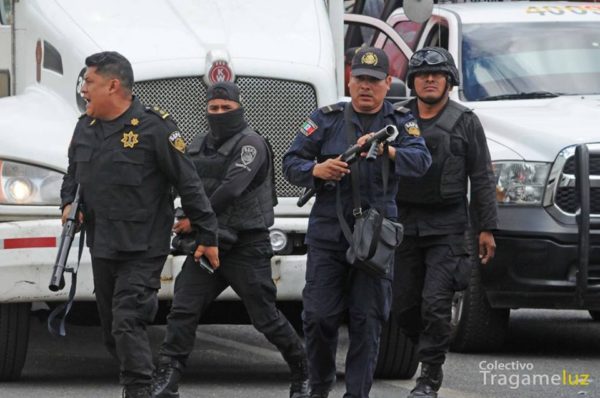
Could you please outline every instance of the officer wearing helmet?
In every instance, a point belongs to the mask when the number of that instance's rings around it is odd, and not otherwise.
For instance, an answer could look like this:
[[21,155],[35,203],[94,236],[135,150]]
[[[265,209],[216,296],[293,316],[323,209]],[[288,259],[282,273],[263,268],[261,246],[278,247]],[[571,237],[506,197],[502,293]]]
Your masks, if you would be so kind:
[[[478,235],[479,259],[484,265],[494,256],[495,244],[492,232],[497,228],[497,213],[495,195],[495,183],[489,152],[481,122],[472,111],[449,98],[450,89],[459,84],[459,75],[451,54],[443,48],[431,47],[416,51],[409,61],[407,84],[416,97],[403,103],[415,116],[432,157],[432,165],[423,178],[401,177],[397,197],[399,217],[405,229],[405,237],[396,254],[393,311],[402,329],[417,346],[421,370],[416,386],[410,393],[409,398],[426,397],[435,398],[442,382],[442,365],[449,347],[451,330],[451,307],[454,293],[467,288],[472,264],[466,246],[465,234],[471,226]],[[469,181],[471,212],[467,197]]]

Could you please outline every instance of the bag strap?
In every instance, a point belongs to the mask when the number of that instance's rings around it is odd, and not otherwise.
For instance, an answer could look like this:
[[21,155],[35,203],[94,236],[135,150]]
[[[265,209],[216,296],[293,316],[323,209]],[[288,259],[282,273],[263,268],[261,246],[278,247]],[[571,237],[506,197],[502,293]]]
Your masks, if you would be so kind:
[[[362,210],[360,204],[360,195],[358,187],[360,187],[360,172],[358,166],[358,162],[355,162],[350,165],[351,175],[350,173],[353,199],[353,214],[356,216],[362,214]],[[341,190],[340,183],[336,181],[336,211],[340,226],[349,244],[352,244],[352,233],[348,224],[345,219],[341,202]],[[348,102],[345,107],[344,112],[344,127],[346,134],[347,142],[349,146],[353,144],[356,139],[353,124],[351,120],[352,110],[351,102]]]
[[[355,162],[350,165],[351,169],[351,181],[353,201],[353,215],[357,218],[362,216],[362,212],[359,189],[360,185],[360,171],[358,167],[358,162]],[[340,183],[336,182],[336,211],[340,226],[345,237],[349,244],[353,243],[352,232],[348,224],[345,219],[341,202],[341,190]],[[348,103],[344,110],[344,124],[348,145],[353,145],[356,139],[353,126],[351,119],[352,110],[351,103]],[[368,258],[372,257],[375,253],[380,234],[382,227],[384,214],[379,210],[379,216],[376,222],[373,238],[370,245]],[[389,174],[389,169],[386,161],[382,161],[383,195],[385,196],[387,190]],[[384,154],[387,147],[387,141],[384,145]]]
[[[353,201],[354,208],[353,209],[353,215],[358,218],[362,213],[360,198],[360,172],[358,162],[358,160],[350,165],[351,173],[351,181]],[[345,129],[347,138],[347,142],[349,146],[354,144],[356,140],[356,137],[351,120],[351,115],[352,107],[350,101],[344,110]],[[381,160],[382,168],[383,196],[385,196],[387,192],[389,177],[389,165],[385,158]],[[384,155],[388,150],[388,142],[384,141]],[[378,209],[383,216],[388,216],[385,212],[385,207],[382,209]]]
[[[351,175],[351,182],[353,202],[353,213],[356,218],[362,214],[360,198],[360,171],[358,161],[356,161],[350,165]],[[351,120],[352,110],[351,102],[349,102],[344,110],[344,123],[348,147],[355,143],[356,139],[355,129]]]

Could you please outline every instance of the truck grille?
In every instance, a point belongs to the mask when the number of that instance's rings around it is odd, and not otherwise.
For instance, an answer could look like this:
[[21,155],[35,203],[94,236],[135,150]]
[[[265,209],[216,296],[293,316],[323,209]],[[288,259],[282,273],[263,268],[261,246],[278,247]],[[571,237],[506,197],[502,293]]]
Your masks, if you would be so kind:
[[[281,197],[292,197],[299,196],[301,189],[290,184],[283,178],[281,167],[282,157],[289,147],[301,124],[317,106],[316,94],[314,89],[310,84],[293,81],[253,77],[237,77],[236,82],[239,86],[247,120],[252,127],[269,139],[275,154],[274,162],[277,193]],[[134,93],[140,98],[141,102],[150,105],[157,105],[169,112],[176,121],[185,139],[188,144],[197,133],[208,131],[208,124],[206,118],[206,85],[200,76],[135,82]]]
[[[575,158],[573,154],[565,160],[560,179],[561,182],[556,189],[554,201],[557,207],[565,213],[573,214],[579,209],[579,202],[576,191],[575,182]],[[595,153],[591,150],[589,155],[590,157],[590,162],[589,166],[590,170],[591,188],[590,195],[590,213],[596,215],[600,215],[600,186],[597,185],[600,181],[600,153]]]

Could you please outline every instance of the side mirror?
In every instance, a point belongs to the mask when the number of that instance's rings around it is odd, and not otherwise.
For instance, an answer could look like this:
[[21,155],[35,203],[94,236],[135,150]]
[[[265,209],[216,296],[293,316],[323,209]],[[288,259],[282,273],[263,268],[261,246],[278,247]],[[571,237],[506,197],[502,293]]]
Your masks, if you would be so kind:
[[407,88],[405,82],[400,79],[396,77],[392,77],[391,87],[386,96],[386,99],[392,103],[400,101],[407,98]]

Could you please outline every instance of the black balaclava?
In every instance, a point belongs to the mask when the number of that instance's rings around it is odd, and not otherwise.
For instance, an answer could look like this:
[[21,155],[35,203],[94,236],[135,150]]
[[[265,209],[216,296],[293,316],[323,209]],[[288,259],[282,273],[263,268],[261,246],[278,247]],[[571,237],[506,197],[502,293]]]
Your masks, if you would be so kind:
[[244,116],[244,111],[240,101],[240,91],[238,86],[232,82],[227,81],[225,82],[218,82],[210,86],[207,91],[207,101],[214,99],[222,99],[236,102],[240,104],[240,108],[230,111],[224,113],[214,114],[207,113],[207,119],[210,129],[209,138],[214,142],[217,147],[236,134],[242,131],[247,125]]
[[239,108],[225,113],[213,114],[207,113],[207,120],[209,125],[210,131],[209,135],[218,147],[219,146],[230,138],[244,129],[248,125],[244,117],[244,111],[243,106]]

